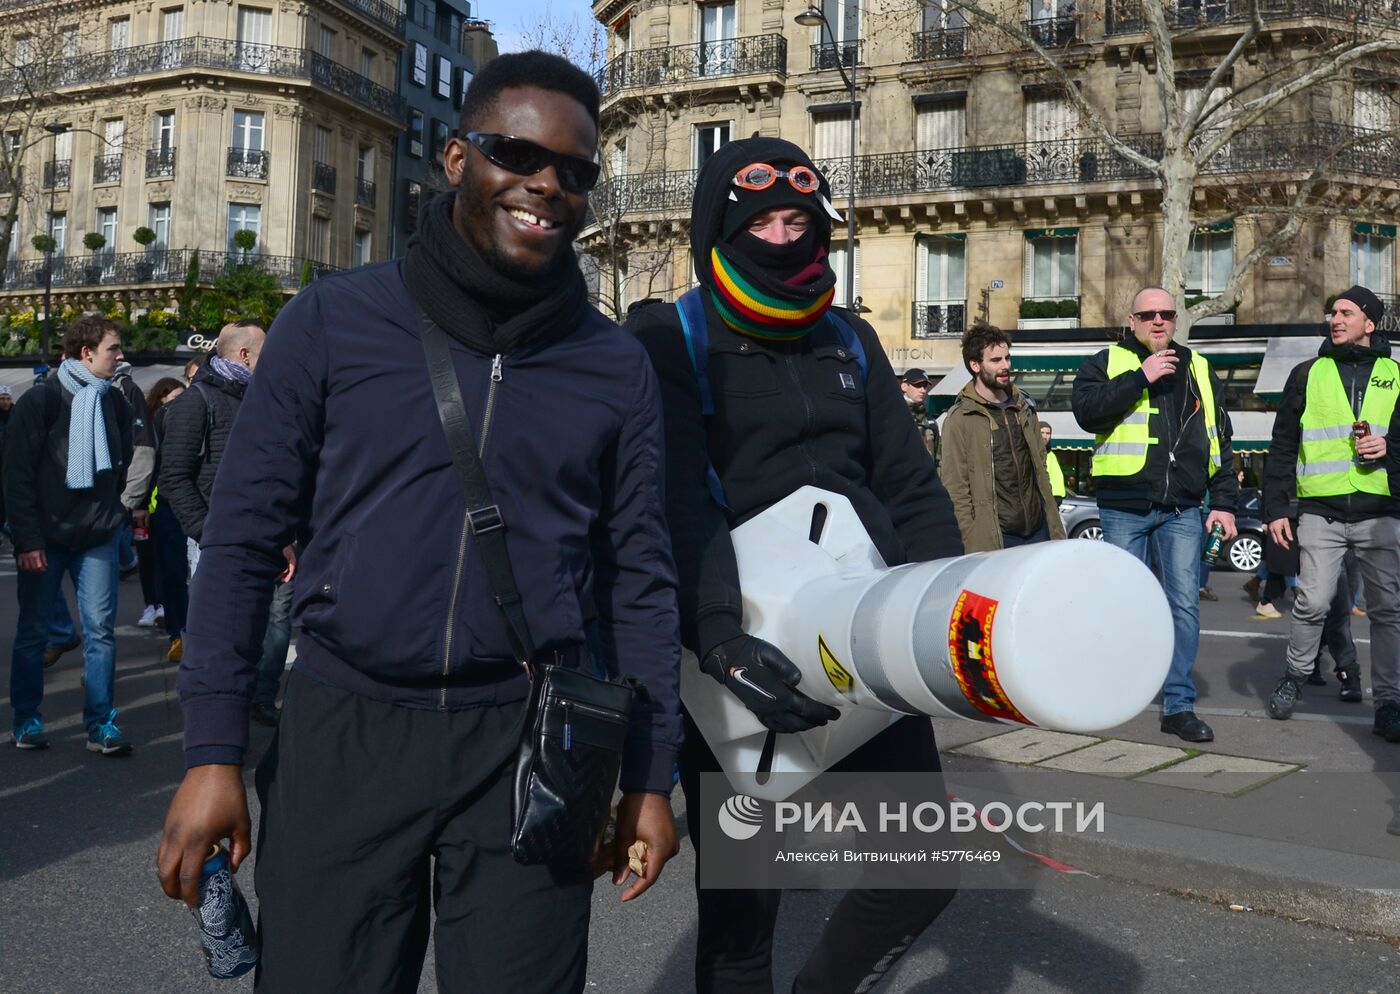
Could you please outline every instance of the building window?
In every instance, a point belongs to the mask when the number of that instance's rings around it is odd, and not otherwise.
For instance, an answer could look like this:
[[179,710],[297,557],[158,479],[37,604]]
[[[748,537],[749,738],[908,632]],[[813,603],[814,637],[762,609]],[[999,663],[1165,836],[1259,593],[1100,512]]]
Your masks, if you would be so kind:
[[260,112],[235,111],[231,146],[244,151],[261,151],[264,146],[264,115]]
[[376,60],[376,53],[372,50],[365,48],[361,51],[360,66],[360,73],[367,79],[373,79],[374,75]]
[[328,59],[334,60],[335,50],[336,32],[322,23],[319,27],[318,42],[318,53]]
[[[850,115],[846,109],[832,112],[812,113],[814,133],[814,159],[822,159],[844,157],[850,155],[851,145]],[[857,111],[856,126],[856,150],[860,148],[860,117]]]
[[351,265],[360,266],[369,264],[372,260],[372,234],[368,231],[356,231],[354,241],[354,257]]
[[64,58],[76,58],[79,54],[79,30],[76,24],[62,27],[62,54]]
[[268,48],[271,38],[271,10],[239,6],[237,12],[236,38],[237,42],[236,68],[246,72],[268,73],[270,69]]
[[148,225],[156,235],[155,240],[150,248],[155,251],[162,251],[168,248],[170,243],[171,213],[170,203],[153,203],[149,205],[148,218]]
[[628,165],[627,142],[625,138],[616,138],[610,148],[607,161],[609,172],[612,177],[619,177],[628,175]]
[[960,334],[964,331],[966,302],[965,261],[966,239],[947,237],[919,238],[916,251],[916,277],[913,337],[920,338]]
[[436,119],[432,119],[432,140],[430,152],[430,157],[435,164],[442,167],[445,148],[450,136],[449,128],[446,122]]
[[252,251],[254,255],[261,251],[260,225],[261,205],[230,203],[228,207],[227,252],[231,254],[241,254],[242,250],[237,247],[234,241],[235,234],[241,230],[249,230],[259,237]]
[[175,112],[171,111],[161,111],[154,114],[153,119],[152,143],[155,149],[163,155],[168,153],[174,148]]
[[315,129],[313,136],[313,161],[325,164],[332,164],[333,133],[331,129],[318,125]]
[[428,49],[422,43],[414,42],[412,46],[411,81],[414,85],[422,87],[427,85],[428,69]]
[[1025,125],[1025,137],[1027,142],[1051,142],[1074,138],[1079,132],[1079,115],[1069,98],[1059,94],[1026,94],[1024,103]]
[[1396,227],[1392,225],[1370,224],[1356,224],[1352,238],[1351,267],[1351,283],[1364,286],[1376,293],[1391,295],[1395,294],[1395,253]]
[[331,223],[329,218],[313,215],[311,221],[311,256],[314,261],[327,263],[331,262],[330,249],[330,237]]
[[701,168],[709,158],[722,146],[731,140],[730,122],[725,122],[720,124],[702,125],[697,125],[695,129],[695,169]]
[[1208,126],[1212,124],[1210,118],[1218,112],[1227,109],[1233,97],[1233,89],[1231,85],[1221,85],[1208,92],[1203,81],[1183,80],[1178,83],[1178,100],[1184,118],[1193,114],[1204,104],[1205,109],[1200,120]]
[[422,158],[424,151],[424,114],[417,110],[410,110],[408,126],[406,135],[408,143],[408,154],[415,158]]
[[1356,128],[1388,132],[1393,131],[1395,124],[1395,110],[1394,101],[1388,88],[1380,84],[1368,83],[1356,83],[1353,92],[1353,123]]
[[51,234],[55,242],[53,254],[56,258],[64,256],[66,249],[66,242],[67,220],[65,212],[57,212],[51,215]]
[[115,18],[109,21],[109,50],[115,52],[128,48],[130,44],[130,18],[122,18]]
[[734,2],[705,4],[700,9],[700,71],[702,75],[718,75],[731,74],[735,71],[737,54],[736,7]]
[[161,10],[161,20],[162,30],[161,41],[166,42],[178,41],[183,38],[183,7],[175,7]]
[[460,110],[463,106],[466,91],[470,83],[472,76],[471,72],[463,67],[456,67],[454,71],[453,83],[452,102],[454,109]]
[[[1023,286],[1023,299],[1036,301],[1059,300],[1077,297],[1077,231],[1071,230],[1052,233],[1027,233],[1025,275]],[[1054,316],[1067,317],[1072,315],[1058,313]]]
[[1186,257],[1186,292],[1189,297],[1202,295],[1212,297],[1219,295],[1224,289],[1234,266],[1233,247],[1233,231],[1213,231],[1206,229],[1193,232]]
[[965,98],[920,104],[916,109],[916,150],[937,150],[962,148],[965,144],[966,134]]
[[439,55],[436,59],[436,65],[434,81],[434,95],[441,99],[451,99],[452,64],[449,58]]
[[[823,0],[822,9],[840,46],[854,45],[860,39],[860,12],[861,4],[855,0]],[[820,25],[815,29],[818,33],[818,44],[830,45],[830,37],[826,33],[826,28]]]
[[14,48],[14,62],[17,69],[26,67],[31,63],[33,56],[33,44],[31,36],[20,36],[15,39]]
[[[839,306],[846,306],[849,299],[846,292],[846,266],[847,252],[846,243],[832,243],[829,255],[829,262],[836,276],[834,303]],[[858,298],[861,294],[861,254],[859,240],[855,244],[854,267],[854,296]]]
[[406,232],[413,232],[417,229],[422,200],[422,187],[420,183],[413,181],[406,181],[405,190],[405,210],[404,215]]

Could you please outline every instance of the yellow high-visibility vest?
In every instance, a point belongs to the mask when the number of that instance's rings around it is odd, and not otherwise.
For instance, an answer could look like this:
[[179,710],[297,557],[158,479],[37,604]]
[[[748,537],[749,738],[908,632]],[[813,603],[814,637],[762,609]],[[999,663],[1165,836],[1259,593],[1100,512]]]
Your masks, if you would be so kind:
[[1391,492],[1384,460],[1366,465],[1357,465],[1352,437],[1354,420],[1368,422],[1372,434],[1386,436],[1397,401],[1397,380],[1400,376],[1400,368],[1394,360],[1382,357],[1376,359],[1363,399],[1359,419],[1355,415],[1335,361],[1330,356],[1317,359],[1309,372],[1303,412],[1300,420],[1301,436],[1296,466],[1298,496],[1304,498],[1338,496],[1359,492],[1388,496]]
[[1056,455],[1051,451],[1046,451],[1046,464],[1052,495],[1057,498],[1064,498],[1067,493],[1064,477],[1060,463]]
[[[1111,476],[1128,477],[1138,474],[1146,465],[1149,445],[1157,444],[1159,440],[1151,436],[1150,417],[1160,411],[1150,405],[1149,388],[1145,388],[1134,406],[1112,431],[1106,434],[1096,434],[1092,470],[1094,477]],[[1189,369],[1200,397],[1209,443],[1209,461],[1212,474],[1220,469],[1222,463],[1217,412],[1207,362],[1199,353],[1193,352]],[[1141,369],[1142,363],[1137,353],[1127,347],[1116,346],[1109,348],[1107,376],[1111,379],[1123,374]]]

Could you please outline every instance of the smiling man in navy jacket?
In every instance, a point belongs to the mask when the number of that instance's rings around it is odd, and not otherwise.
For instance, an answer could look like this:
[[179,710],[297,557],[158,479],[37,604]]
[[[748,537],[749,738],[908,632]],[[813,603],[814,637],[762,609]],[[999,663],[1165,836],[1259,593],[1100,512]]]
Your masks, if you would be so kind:
[[167,895],[193,901],[200,865],[215,840],[229,837],[235,867],[251,850],[241,770],[257,661],[282,547],[303,542],[295,616],[302,635],[277,737],[257,770],[262,811],[256,877],[263,948],[256,990],[292,994],[416,991],[434,902],[438,980],[443,989],[556,994],[584,986],[591,876],[585,867],[518,866],[509,848],[511,773],[526,682],[465,521],[465,504],[435,406],[419,330],[419,306],[453,338],[452,355],[488,479],[504,520],[525,614],[541,656],[582,664],[585,642],[600,646],[608,666],[645,684],[649,703],[635,713],[622,765],[618,843],[649,843],[646,873],[622,893],[625,901],[649,888],[678,844],[668,797],[680,734],[677,687],[679,647],[674,573],[661,496],[661,419],[656,381],[642,347],[590,306],[572,249],[596,175],[598,93],[590,77],[560,58],[537,52],[503,56],[475,77],[466,95],[459,136],[447,144],[444,170],[456,191],[429,204],[406,258],[317,281],[290,301],[271,330],[216,481],[193,593],[179,684],[186,720],[186,775],[168,814],[157,866]]

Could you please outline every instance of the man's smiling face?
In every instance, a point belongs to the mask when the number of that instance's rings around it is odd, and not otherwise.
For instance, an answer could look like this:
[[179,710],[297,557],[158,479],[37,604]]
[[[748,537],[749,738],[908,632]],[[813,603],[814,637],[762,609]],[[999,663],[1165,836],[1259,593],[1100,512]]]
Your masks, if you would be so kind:
[[[453,210],[454,226],[479,256],[498,273],[517,280],[535,280],[553,269],[583,225],[587,207],[587,194],[565,190],[553,164],[532,175],[521,175],[497,166],[468,141],[458,137],[449,142],[444,160],[448,181],[459,189]],[[529,86],[504,89],[473,126],[474,132],[509,135],[530,141],[554,152],[592,161],[596,156],[597,130],[585,106],[565,93]]]

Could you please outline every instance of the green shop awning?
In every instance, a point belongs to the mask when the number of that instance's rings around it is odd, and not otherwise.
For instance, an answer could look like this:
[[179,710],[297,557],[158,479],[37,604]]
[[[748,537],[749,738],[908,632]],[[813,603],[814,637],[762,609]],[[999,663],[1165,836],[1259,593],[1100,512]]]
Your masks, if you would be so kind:
[[1076,227],[1066,227],[1064,228],[1050,228],[1028,229],[1024,230],[1024,238],[1028,241],[1043,238],[1076,238],[1080,230]]

